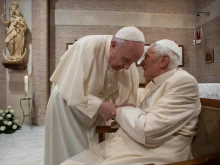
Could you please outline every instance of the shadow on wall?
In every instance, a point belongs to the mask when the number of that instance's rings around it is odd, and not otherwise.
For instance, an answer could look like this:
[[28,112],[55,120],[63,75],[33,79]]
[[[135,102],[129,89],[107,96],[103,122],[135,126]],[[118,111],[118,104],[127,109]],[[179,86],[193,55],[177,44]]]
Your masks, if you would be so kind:
[[32,121],[33,125],[39,125],[38,122],[38,108],[35,101],[35,94],[33,94],[33,105],[32,103],[33,107],[33,112]]
[[29,28],[26,30],[25,37],[26,35],[25,42],[25,46],[24,47],[26,48],[26,52],[27,54],[25,59],[24,60],[25,63],[27,64],[30,58],[30,56],[32,56],[30,53],[30,46],[32,43],[32,34]]
[[8,81],[9,85],[8,89],[10,93],[10,94],[17,95],[22,95],[24,92],[24,80],[23,75],[25,74],[25,70],[14,70],[8,69]]

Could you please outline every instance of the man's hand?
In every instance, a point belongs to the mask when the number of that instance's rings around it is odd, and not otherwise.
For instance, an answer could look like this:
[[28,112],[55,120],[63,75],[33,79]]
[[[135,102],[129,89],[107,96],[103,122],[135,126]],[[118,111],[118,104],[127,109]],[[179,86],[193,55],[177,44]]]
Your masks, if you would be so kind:
[[105,121],[106,121],[116,116],[116,105],[114,103],[108,102],[103,102],[100,106],[98,110],[98,113],[102,116]]

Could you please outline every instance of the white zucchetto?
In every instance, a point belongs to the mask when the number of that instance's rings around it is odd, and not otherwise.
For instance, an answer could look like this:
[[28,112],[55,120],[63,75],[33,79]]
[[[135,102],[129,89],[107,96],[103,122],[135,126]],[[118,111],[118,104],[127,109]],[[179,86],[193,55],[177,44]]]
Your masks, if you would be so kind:
[[143,33],[137,28],[133,26],[127,26],[129,27],[124,27],[119,30],[116,34],[115,37],[119,38],[120,39],[132,41],[142,42],[145,43],[145,38]]
[[171,50],[177,54],[179,56],[180,56],[179,51],[179,46],[173,41],[167,39],[164,39],[160,40],[156,42],[155,43],[162,46],[167,48]]

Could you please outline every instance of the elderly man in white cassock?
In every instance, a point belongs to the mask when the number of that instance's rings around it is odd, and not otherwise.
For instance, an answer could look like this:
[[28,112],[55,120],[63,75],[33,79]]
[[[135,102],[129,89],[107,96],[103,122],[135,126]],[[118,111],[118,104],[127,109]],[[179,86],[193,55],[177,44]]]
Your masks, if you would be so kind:
[[128,103],[135,104],[137,100],[137,91],[139,83],[139,76],[135,64],[142,55],[144,50],[145,37],[141,31],[135,27],[124,27],[117,32],[115,36],[109,35],[94,35],[86,36],[80,39],[61,57],[61,61],[50,79],[53,83],[51,95],[48,104],[46,117],[45,136],[45,146],[44,165],[57,165],[74,155],[87,149],[97,143],[97,136],[95,133],[95,126],[102,124],[116,115],[116,107]]
[[137,107],[129,105],[122,107],[118,107],[116,111],[116,121],[120,124],[120,128],[110,139],[75,156],[65,161],[60,165],[94,165],[98,164],[105,165],[132,165],[149,164],[153,163],[157,165],[175,162],[182,161],[192,158],[191,151],[191,146],[192,140],[196,133],[196,127],[201,109],[200,99],[199,99],[197,82],[194,77],[182,69],[178,69],[178,46],[175,42],[165,39],[157,42],[151,45],[145,54],[145,58],[141,63],[144,70],[144,75],[149,82],[148,84],[138,97],[139,102]]

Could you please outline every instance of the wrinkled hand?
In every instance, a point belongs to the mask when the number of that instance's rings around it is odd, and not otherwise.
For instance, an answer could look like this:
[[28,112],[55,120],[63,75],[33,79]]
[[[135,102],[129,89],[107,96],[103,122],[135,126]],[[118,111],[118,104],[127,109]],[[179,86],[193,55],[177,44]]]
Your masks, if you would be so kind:
[[116,116],[116,105],[114,103],[108,102],[103,102],[100,106],[98,110],[98,113],[102,116],[105,121],[106,121]]
[[123,107],[128,106],[137,107],[133,104],[129,103],[125,103],[119,106],[116,107]]

